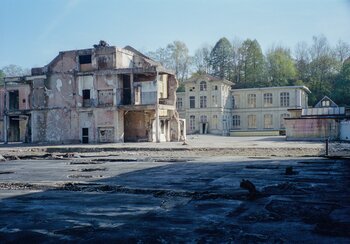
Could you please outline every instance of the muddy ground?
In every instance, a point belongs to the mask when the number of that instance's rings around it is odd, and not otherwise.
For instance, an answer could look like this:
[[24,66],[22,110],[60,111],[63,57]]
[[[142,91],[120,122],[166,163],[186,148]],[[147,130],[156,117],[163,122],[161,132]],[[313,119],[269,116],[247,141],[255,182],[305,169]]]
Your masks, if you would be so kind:
[[[7,161],[0,162],[0,242],[12,243],[25,242],[74,242],[163,243],[190,242],[197,243],[350,243],[350,162],[346,159],[327,159],[319,157],[277,157],[258,154],[244,157],[228,155],[219,150],[214,155],[208,150],[194,151],[178,150],[161,152],[149,150],[125,151],[121,150],[116,152],[81,153],[65,152],[41,152],[41,154],[23,153],[17,157],[13,153],[2,151]],[[248,180],[254,185],[247,185],[241,183],[243,179]]]

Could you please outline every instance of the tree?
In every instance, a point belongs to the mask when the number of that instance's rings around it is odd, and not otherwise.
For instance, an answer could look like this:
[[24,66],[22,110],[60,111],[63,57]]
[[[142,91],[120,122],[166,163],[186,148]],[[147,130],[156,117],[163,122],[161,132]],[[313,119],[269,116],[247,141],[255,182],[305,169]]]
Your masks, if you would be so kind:
[[341,105],[348,106],[350,105],[350,58],[343,63],[342,68],[336,80],[335,88],[334,97],[337,103]]
[[231,80],[232,76],[232,53],[233,51],[231,43],[229,42],[227,38],[223,37],[216,43],[210,54],[210,58],[209,62],[211,69],[211,74],[217,77],[224,79]]
[[5,75],[7,77],[19,76],[30,75],[30,70],[17,65],[11,64],[10,65],[4,66],[2,69],[2,71]]
[[171,55],[168,49],[166,48],[159,48],[155,51],[152,51],[147,53],[146,55],[160,63],[161,63],[161,65],[167,68],[171,69]]
[[339,68],[339,62],[336,58],[332,50],[329,45],[326,37],[321,35],[322,36],[313,36],[313,43],[309,51],[311,59],[310,66],[310,79],[309,86],[313,91],[310,97],[310,102],[315,103],[325,95],[330,96],[333,89],[335,79],[338,73]]
[[239,84],[236,84],[240,87],[257,87],[266,85],[265,66],[264,56],[262,52],[261,48],[257,40],[252,40],[248,39],[243,42],[241,47],[239,49],[239,63],[240,69],[239,67],[240,73]]
[[167,48],[169,51],[171,59],[170,61],[172,70],[175,70],[175,74],[182,83],[188,76],[191,63],[191,58],[189,55],[189,51],[185,43],[184,43],[180,41],[175,41],[172,43],[167,45]]
[[188,76],[190,68],[191,62],[191,58],[189,55],[189,51],[185,43],[179,41],[175,41],[167,45],[166,48],[159,48],[153,52],[148,52],[147,55],[153,59],[161,63],[166,68],[174,70],[176,76],[181,82],[185,80]]
[[270,83],[270,85],[275,86],[281,86],[288,85],[291,81],[295,81],[296,75],[296,70],[294,62],[291,56],[289,48],[277,47],[273,47],[268,51],[267,56],[267,66]]
[[297,79],[303,82],[307,82],[309,80],[310,76],[310,69],[309,71],[310,59],[309,50],[307,45],[306,42],[298,42],[295,48],[294,54],[295,58],[295,62],[297,73]]
[[200,73],[210,73],[210,54],[212,49],[211,47],[206,45],[196,50],[193,59],[193,63],[195,67],[195,72]]
[[335,51],[336,58],[337,58],[339,62],[343,63],[346,59],[350,57],[350,45],[347,43],[341,40],[339,40],[336,46],[334,51]]

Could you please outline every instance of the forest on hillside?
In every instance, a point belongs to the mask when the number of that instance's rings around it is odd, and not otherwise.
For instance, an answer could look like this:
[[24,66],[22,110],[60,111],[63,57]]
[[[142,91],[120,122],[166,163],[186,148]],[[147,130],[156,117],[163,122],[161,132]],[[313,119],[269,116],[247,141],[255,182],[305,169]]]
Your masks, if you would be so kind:
[[179,91],[184,89],[182,82],[191,76],[198,74],[207,73],[225,79],[229,80],[235,83],[234,88],[244,88],[278,86],[303,85],[307,86],[312,92],[309,96],[309,105],[313,106],[315,103],[326,95],[333,99],[339,105],[346,106],[350,106],[350,46],[347,42],[340,40],[332,47],[325,36],[321,35],[317,36],[313,36],[311,43],[299,42],[293,50],[288,47],[281,45],[274,45],[264,52],[257,40],[248,39],[244,40],[235,39],[233,42],[224,37],[217,41],[214,46],[204,45],[196,50],[192,56],[191,56],[185,43],[180,41],[175,41],[154,51],[147,52],[146,54],[166,67],[170,69],[174,70],[180,82]]

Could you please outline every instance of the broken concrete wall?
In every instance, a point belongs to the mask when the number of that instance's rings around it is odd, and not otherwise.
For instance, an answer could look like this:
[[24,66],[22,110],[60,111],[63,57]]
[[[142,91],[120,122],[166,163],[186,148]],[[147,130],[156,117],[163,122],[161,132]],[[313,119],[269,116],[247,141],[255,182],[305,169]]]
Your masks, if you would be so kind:
[[93,58],[92,56],[93,63],[93,67],[99,70],[108,69],[112,69],[116,67],[116,48],[114,47],[98,47],[93,50]]
[[58,56],[48,65],[48,71],[51,73],[59,73],[63,74],[64,73],[73,72],[74,70],[78,70],[77,56],[77,52],[75,51],[68,51],[66,52],[60,52]]
[[324,140],[328,138],[331,139],[339,139],[339,123],[336,119],[316,118],[312,118],[294,119],[289,118],[285,119],[286,131],[286,140]]
[[50,110],[44,110],[32,111],[32,141],[35,142],[65,143],[71,143],[78,142],[78,136],[76,128],[78,128],[77,119],[77,113],[68,109],[54,109]]
[[52,74],[49,78],[45,80],[45,90],[47,103],[45,104],[49,108],[70,108],[75,106],[75,99],[74,95],[75,89],[75,80],[73,75],[69,74]]
[[133,53],[127,50],[118,48],[116,50],[116,67],[114,68],[132,68],[133,66]]

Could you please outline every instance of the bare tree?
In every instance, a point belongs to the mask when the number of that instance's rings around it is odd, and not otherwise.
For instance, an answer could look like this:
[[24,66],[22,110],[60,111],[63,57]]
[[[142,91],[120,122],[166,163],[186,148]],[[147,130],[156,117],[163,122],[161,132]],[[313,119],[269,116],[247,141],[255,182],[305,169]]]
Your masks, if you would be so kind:
[[209,65],[210,58],[210,54],[212,49],[213,48],[208,45],[203,45],[202,47],[196,50],[193,59],[193,63],[197,72],[202,73],[210,73],[210,63]]

